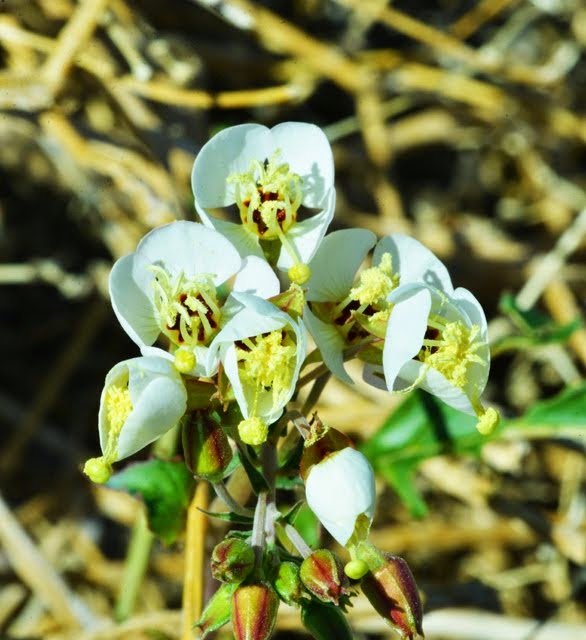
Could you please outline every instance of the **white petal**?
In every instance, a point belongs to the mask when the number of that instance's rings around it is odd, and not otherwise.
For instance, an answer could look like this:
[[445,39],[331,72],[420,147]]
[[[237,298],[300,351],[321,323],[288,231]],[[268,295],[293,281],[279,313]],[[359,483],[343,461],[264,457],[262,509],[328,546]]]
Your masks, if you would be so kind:
[[133,276],[135,268],[136,254],[132,254],[119,259],[114,265],[110,274],[109,283],[110,296],[113,309],[119,322],[130,338],[140,347],[153,344],[159,335],[160,331],[155,315],[155,311],[148,288],[143,289],[136,282]]
[[400,273],[400,285],[415,282],[420,282],[444,291],[449,294],[453,292],[453,288],[449,274],[445,266],[430,250],[413,238],[400,234],[393,234],[382,239],[376,246],[373,257],[374,264],[378,266],[383,253],[389,252],[392,257],[393,272]]
[[307,306],[303,314],[303,319],[316,344],[320,351],[324,362],[330,371],[340,379],[352,385],[353,381],[346,371],[344,366],[343,353],[345,346],[345,341],[337,330],[330,324],[325,323],[315,316]]
[[404,364],[416,356],[420,351],[427,328],[427,324],[432,302],[431,292],[424,286],[420,287],[416,285],[405,285],[396,289],[390,296],[395,304],[391,312],[387,330],[383,352],[383,364],[387,386],[390,391],[394,389],[395,381]]
[[358,268],[376,241],[376,235],[365,229],[351,229],[332,232],[324,238],[310,264],[312,275],[307,284],[307,299],[311,301],[341,301],[347,296],[353,284]]
[[[320,244],[334,215],[335,205],[335,189],[328,191],[323,210],[319,213],[301,222],[294,224],[289,230],[286,235],[288,241],[293,245],[299,258],[302,262],[307,264],[312,259]],[[278,260],[277,267],[282,270],[288,270],[294,263],[293,259],[283,245]]]
[[266,260],[253,256],[249,256],[244,260],[242,269],[236,277],[233,288],[234,292],[243,292],[256,295],[266,299],[279,294],[280,290],[280,283],[275,273]]
[[485,335],[487,331],[487,323],[485,314],[482,307],[476,298],[471,292],[464,288],[457,288],[454,293],[452,298],[457,307],[465,312],[471,324],[474,325],[479,326],[483,335]]
[[334,165],[331,147],[323,131],[318,127],[312,124],[297,122],[287,122],[278,125],[271,130],[271,135],[275,149],[281,149],[280,161],[288,163],[291,171],[301,176],[303,193],[303,205],[310,207],[322,207],[325,194],[334,186]]
[[290,317],[271,303],[258,297],[243,293],[233,293],[232,297],[244,305],[243,309],[234,315],[215,338],[210,348],[213,349],[223,343],[228,343],[269,332],[279,330],[291,321]]
[[234,173],[249,172],[251,161],[255,159],[261,162],[270,157],[275,149],[269,129],[261,125],[255,124],[244,124],[225,129],[214,136],[207,142],[196,157],[192,173],[192,189],[198,206],[205,209],[226,206],[235,202],[233,185],[226,184],[228,177]]
[[[213,281],[217,286],[239,271],[241,264],[241,259],[237,251],[228,240],[216,231],[198,223],[186,221],[177,221],[158,228],[147,234],[139,244],[136,253],[143,260],[151,264],[162,265],[172,273],[184,272],[188,277],[200,274],[209,274],[213,276]],[[141,266],[138,260],[135,264],[135,270]]]
[[363,380],[369,385],[381,390],[386,391],[388,390],[384,375],[384,371],[383,366],[366,363],[363,370]]
[[374,513],[376,495],[373,469],[364,455],[352,448],[348,447],[331,455],[311,468],[306,483],[306,496],[308,505],[336,541],[344,547],[353,534],[357,517],[363,513],[372,520]]

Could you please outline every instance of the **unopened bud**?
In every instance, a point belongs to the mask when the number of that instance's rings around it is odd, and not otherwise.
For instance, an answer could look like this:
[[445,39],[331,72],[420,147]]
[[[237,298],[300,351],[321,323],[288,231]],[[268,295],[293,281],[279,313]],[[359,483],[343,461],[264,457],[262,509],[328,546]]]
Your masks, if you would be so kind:
[[288,314],[295,319],[299,318],[303,313],[304,306],[306,301],[304,292],[301,287],[294,283],[289,288],[289,289],[277,295],[270,298],[269,301],[280,309]]
[[287,604],[291,606],[298,605],[304,600],[310,600],[310,597],[304,587],[300,577],[300,568],[298,564],[290,561],[284,561],[279,564],[275,578],[274,577],[273,585],[281,599]]
[[220,481],[232,458],[232,450],[228,439],[224,430],[216,417],[206,412],[194,412],[185,416],[182,422],[182,437],[185,462],[190,471],[197,477],[213,482]]
[[362,579],[361,586],[363,592],[378,613],[406,639],[412,640],[418,636],[423,637],[422,624],[422,604],[414,578],[406,562],[403,558],[378,550],[374,545],[364,542],[357,546],[357,556],[369,566],[369,571]]
[[229,622],[231,615],[232,598],[237,586],[236,584],[222,584],[208,602],[201,616],[194,626],[198,627],[201,632],[201,640],[205,639],[207,635],[220,628]]
[[338,605],[341,597],[350,595],[349,582],[341,562],[334,553],[325,549],[316,550],[304,560],[300,569],[300,577],[306,588],[316,597],[323,602]]
[[242,540],[237,538],[229,538],[219,543],[213,550],[210,563],[212,576],[217,580],[227,583],[241,583],[252,571],[255,564],[255,555],[252,547]]
[[276,592],[268,583],[253,583],[239,586],[233,596],[232,601],[232,620],[233,632],[236,640],[268,640],[271,636],[276,621],[279,604],[279,598]]

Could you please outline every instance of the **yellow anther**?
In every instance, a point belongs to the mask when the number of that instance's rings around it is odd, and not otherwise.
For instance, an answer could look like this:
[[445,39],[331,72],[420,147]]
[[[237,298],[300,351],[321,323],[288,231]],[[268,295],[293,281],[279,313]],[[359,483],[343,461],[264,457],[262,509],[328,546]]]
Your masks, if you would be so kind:
[[301,285],[305,284],[310,279],[311,275],[311,271],[310,267],[306,264],[302,263],[297,263],[292,266],[288,271],[288,275],[291,282],[296,284]]
[[109,439],[116,437],[120,434],[123,426],[133,409],[130,392],[126,385],[122,386],[117,384],[113,384],[106,389],[105,401],[107,420],[109,426],[108,433]]
[[362,305],[373,305],[379,302],[385,302],[387,297],[398,284],[398,275],[393,276],[392,269],[392,256],[388,253],[384,253],[378,266],[367,269],[361,273],[358,285],[351,290],[349,296],[352,300],[356,300]]
[[174,365],[177,370],[181,373],[188,373],[195,367],[196,363],[196,357],[194,353],[185,349],[179,349],[174,356]]
[[369,571],[368,566],[363,560],[350,560],[344,567],[344,571],[346,575],[350,578],[354,580],[358,580],[362,578]]
[[268,436],[268,426],[258,417],[251,417],[240,422],[238,426],[238,432],[243,443],[256,446],[263,444],[266,440]]
[[476,426],[478,431],[482,435],[487,436],[492,434],[500,422],[500,416],[497,410],[490,406],[489,408],[479,415],[479,420]]
[[106,461],[104,457],[88,459],[85,464],[83,472],[95,483],[102,484],[108,481],[113,472],[112,468],[110,463]]

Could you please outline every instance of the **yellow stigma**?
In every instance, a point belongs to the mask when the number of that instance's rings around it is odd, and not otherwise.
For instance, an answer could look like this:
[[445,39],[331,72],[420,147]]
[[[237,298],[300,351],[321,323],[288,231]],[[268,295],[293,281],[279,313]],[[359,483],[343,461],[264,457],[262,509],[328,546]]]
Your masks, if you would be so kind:
[[221,314],[216,289],[211,276],[202,274],[188,278],[183,272],[173,277],[164,267],[152,265],[150,269],[156,278],[153,283],[154,289],[154,301],[160,330],[176,346],[193,346],[209,344],[219,328]]
[[266,440],[268,436],[268,427],[259,417],[251,417],[240,422],[238,426],[238,432],[243,443],[256,446],[263,444]]
[[113,471],[110,463],[106,461],[104,457],[97,458],[91,458],[86,461],[83,472],[95,483],[102,484],[108,481],[111,476]]
[[108,427],[108,440],[110,441],[117,438],[121,431],[123,426],[133,409],[130,392],[126,385],[113,384],[107,388],[105,398],[105,404]]
[[350,578],[354,580],[358,580],[362,578],[369,571],[368,566],[363,560],[350,560],[344,567],[344,571],[346,575]]
[[476,352],[482,345],[480,339],[480,328],[475,325],[469,327],[460,321],[448,322],[442,316],[430,315],[428,322],[428,333],[438,337],[436,338],[424,338],[423,347],[418,356],[420,361],[440,372],[451,384],[458,388],[463,389],[468,381],[468,366],[473,363],[484,364],[485,362]]
[[360,275],[360,279],[358,285],[351,290],[349,297],[353,300],[357,301],[362,305],[373,305],[379,302],[385,302],[387,297],[398,284],[399,274],[393,275],[392,264],[392,256],[388,253],[384,253],[378,266],[364,270]]
[[235,185],[235,197],[243,225],[250,231],[259,237],[267,240],[279,238],[296,222],[297,212],[303,197],[301,176],[290,171],[288,163],[277,163],[280,152],[276,151],[271,158],[262,163],[257,160],[252,161],[249,172],[229,175],[227,182]]
[[305,284],[310,279],[311,275],[311,271],[310,267],[306,264],[302,263],[295,263],[288,271],[288,275],[291,282],[296,284],[301,285]]
[[497,410],[491,407],[490,407],[479,415],[479,420],[476,426],[479,433],[485,436],[491,435],[497,427],[500,421],[500,416]]
[[195,367],[196,363],[196,357],[194,353],[185,349],[179,349],[174,356],[174,365],[177,370],[181,373],[187,373]]

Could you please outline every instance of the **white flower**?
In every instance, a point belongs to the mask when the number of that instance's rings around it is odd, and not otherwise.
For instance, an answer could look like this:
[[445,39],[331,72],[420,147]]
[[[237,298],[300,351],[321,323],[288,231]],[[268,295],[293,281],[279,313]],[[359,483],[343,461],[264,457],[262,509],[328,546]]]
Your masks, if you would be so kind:
[[358,527],[363,530],[359,534],[366,534],[373,518],[376,498],[374,474],[372,467],[364,455],[350,446],[329,455],[325,459],[311,467],[305,483],[307,503],[323,525],[337,542],[344,547],[350,541]]
[[[277,265],[282,270],[308,263],[315,252],[333,216],[335,204],[334,169],[332,152],[326,137],[317,126],[305,123],[287,122],[270,129],[258,124],[244,124],[225,129],[206,143],[197,156],[192,173],[192,186],[197,210],[204,224],[215,227],[234,244],[242,256],[253,255],[264,256],[260,241],[279,241],[281,245]],[[235,204],[239,209],[241,225],[215,218],[211,210]],[[309,209],[319,209],[318,213],[302,221],[297,220],[301,205]]]
[[306,335],[303,325],[268,301],[248,294],[234,294],[235,298],[243,305],[242,309],[229,321],[216,338],[211,348],[218,350],[226,374],[231,384],[244,420],[239,427],[240,436],[246,443],[256,445],[265,441],[269,426],[280,417],[286,404],[293,395],[301,366],[306,354]]
[[454,408],[472,415],[477,415],[485,422],[484,429],[497,418],[494,410],[485,411],[480,402],[480,397],[486,385],[490,363],[486,319],[482,308],[474,296],[466,289],[458,288],[451,295],[424,284],[412,283],[397,288],[389,297],[390,302],[394,305],[388,325],[383,355],[384,384],[380,377],[381,368],[369,366],[365,368],[365,379],[378,386],[382,385],[390,390],[409,390],[416,387],[421,387]]
[[349,347],[355,347],[363,359],[381,360],[380,352],[392,307],[390,300],[391,293],[399,286],[411,282],[424,282],[448,292],[453,291],[449,275],[444,265],[426,248],[413,238],[399,234],[388,236],[380,240],[374,249],[373,266],[364,270],[357,276],[358,269],[376,242],[375,234],[361,228],[333,232],[324,239],[310,265],[312,275],[308,283],[307,299],[310,307],[304,311],[304,320],[316,343],[328,368],[343,381],[352,382],[344,367],[344,350]]
[[[229,241],[216,231],[198,223],[185,221],[178,221],[151,231],[140,242],[135,252],[118,260],[113,267],[110,277],[110,293],[113,309],[122,326],[130,337],[141,349],[142,355],[154,355],[172,360],[183,373],[200,376],[212,376],[217,368],[217,360],[210,357],[209,345],[225,323],[230,309],[223,306],[227,293],[222,292],[220,286],[236,274],[233,290],[255,293],[266,298],[279,293],[279,283],[273,271],[265,261],[255,257],[243,260]],[[171,353],[151,346],[163,334],[171,344]]]
[[181,376],[169,361],[154,357],[139,357],[121,362],[114,366],[107,375],[101,396],[99,414],[99,427],[100,445],[105,458],[109,463],[128,457],[158,438],[175,425],[186,411],[187,394]]

